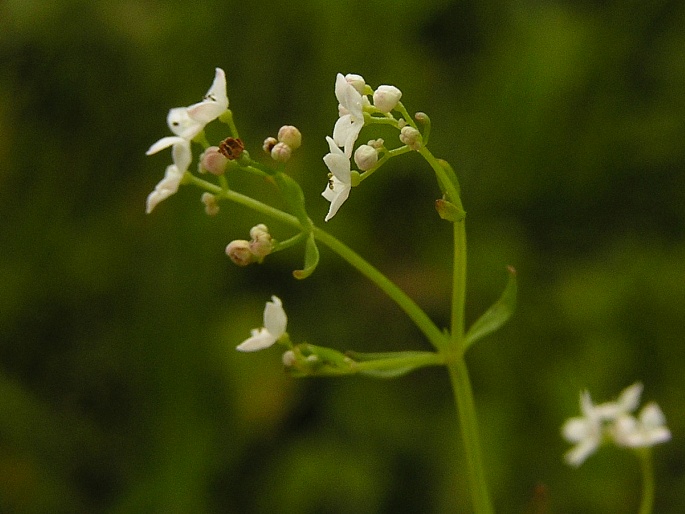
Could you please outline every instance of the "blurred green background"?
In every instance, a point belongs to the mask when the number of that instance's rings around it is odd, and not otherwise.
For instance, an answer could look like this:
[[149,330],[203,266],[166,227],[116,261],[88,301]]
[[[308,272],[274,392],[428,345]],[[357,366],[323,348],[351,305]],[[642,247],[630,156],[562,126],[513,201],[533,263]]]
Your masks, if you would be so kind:
[[[491,488],[498,512],[537,512],[531,502],[535,491],[545,491],[550,513],[636,513],[640,492],[638,464],[630,453],[606,447],[576,471],[562,463],[561,423],[578,412],[578,392],[587,387],[598,401],[609,400],[637,379],[645,383],[644,400],[656,400],[665,412],[674,440],[655,449],[658,513],[685,513],[685,457],[683,399],[685,310],[685,3],[678,1],[327,1],[4,0],[0,5],[0,501],[2,513],[382,513],[469,512],[461,446],[446,372],[431,368],[388,383],[359,378],[293,380],[283,373],[278,351],[239,355],[233,348],[261,323],[263,304],[274,293],[284,299],[293,340],[359,350],[427,349],[427,343],[392,302],[327,250],[315,275],[299,283],[289,274],[302,263],[299,249],[280,253],[259,266],[236,268],[223,254],[224,246],[264,219],[235,205],[224,205],[218,218],[204,216],[197,189],[186,188],[145,216],[145,198],[162,176],[170,156],[144,157],[149,145],[167,133],[167,109],[196,102],[210,85],[216,65],[226,69],[231,106],[248,149],[258,156],[262,140],[287,122],[301,128],[305,142],[288,169],[304,188],[311,215],[321,223],[329,205],[320,195],[328,173],[321,160],[337,114],[333,86],[336,72],[362,74],[370,85],[398,85],[410,111],[425,110],[434,120],[430,148],[455,166],[462,184],[469,239],[468,319],[472,321],[496,299],[504,285],[507,263],[520,272],[519,310],[510,324],[468,352]],[[439,192],[429,169],[415,154],[395,160],[360,187],[326,228],[359,250],[409,292],[442,327],[448,321],[449,229],[431,207]],[[245,179],[235,186],[279,203],[263,184]]]

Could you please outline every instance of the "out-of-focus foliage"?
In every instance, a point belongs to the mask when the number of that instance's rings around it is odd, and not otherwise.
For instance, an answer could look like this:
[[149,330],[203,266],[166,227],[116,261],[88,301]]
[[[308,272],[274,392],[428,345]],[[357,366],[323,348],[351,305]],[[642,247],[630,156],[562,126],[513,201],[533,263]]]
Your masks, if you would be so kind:
[[[471,348],[469,355],[492,492],[500,512],[532,512],[533,491],[543,491],[552,513],[635,512],[639,496],[638,462],[627,453],[605,448],[575,471],[563,465],[560,427],[565,418],[577,414],[581,388],[604,401],[638,379],[645,383],[645,398],[661,404],[675,439],[656,449],[657,513],[685,512],[684,386],[685,336],[685,3],[674,0],[607,2],[308,0],[286,3],[273,1],[5,0],[0,10],[0,511],[25,513],[132,512],[332,513],[469,512],[457,425],[445,372],[431,368],[388,383],[359,378],[294,380],[283,374],[277,351],[240,355],[233,348],[259,324],[264,302],[274,293],[283,299],[293,340],[365,351],[427,349],[426,343],[392,303],[328,251],[313,277],[298,283],[289,272],[301,265],[301,254],[292,249],[251,268],[234,268],[222,253],[224,245],[264,219],[228,204],[215,219],[204,215],[197,190],[186,188],[145,216],[144,198],[162,176],[169,156],[144,157],[147,147],[166,133],[166,110],[199,100],[219,65],[227,71],[230,102],[246,146],[257,156],[262,140],[286,123],[299,126],[305,141],[288,168],[307,194],[310,213],[321,223],[329,205],[320,195],[328,172],[321,160],[337,114],[333,88],[335,72],[362,74],[372,86],[387,83],[401,87],[406,106],[432,115],[432,151],[451,162],[461,179],[469,238],[468,318],[473,321],[499,296],[508,263],[519,270],[519,308],[510,325]],[[439,192],[428,166],[412,155],[392,162],[357,189],[326,228],[359,249],[417,299],[441,326],[448,320],[449,228],[431,207]],[[235,185],[279,201],[261,183],[236,179]]]

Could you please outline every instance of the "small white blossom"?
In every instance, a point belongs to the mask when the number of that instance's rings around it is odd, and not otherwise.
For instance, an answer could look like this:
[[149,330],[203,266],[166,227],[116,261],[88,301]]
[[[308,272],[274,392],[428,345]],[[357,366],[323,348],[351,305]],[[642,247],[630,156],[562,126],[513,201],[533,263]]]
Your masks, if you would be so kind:
[[263,317],[264,325],[261,329],[253,329],[251,332],[251,337],[242,342],[236,349],[240,351],[247,352],[256,351],[270,347],[281,337],[285,334],[287,323],[287,316],[282,306],[281,300],[277,296],[272,296],[272,301],[266,303]]
[[333,139],[327,136],[326,139],[329,144],[330,149],[330,153],[326,154],[323,159],[330,171],[332,176],[322,195],[327,200],[331,203],[328,213],[325,218],[326,222],[330,220],[336,213],[349,196],[351,185],[351,167],[349,157],[338,147]]
[[172,164],[167,167],[164,178],[158,183],[153,191],[148,195],[146,203],[146,213],[148,214],[152,212],[156,205],[170,196],[176,193],[185,172],[178,169],[176,165]]
[[335,93],[339,103],[339,112],[340,116],[335,124],[333,132],[333,139],[338,146],[343,147],[348,158],[352,156],[352,150],[361,130],[364,126],[363,105],[363,99],[362,95],[342,74],[338,73],[335,86]]
[[665,426],[666,420],[659,406],[656,403],[652,402],[644,406],[638,417],[627,415],[622,415],[617,419],[612,431],[615,442],[620,446],[636,448],[653,446],[670,440],[671,436],[670,430]]
[[580,397],[580,406],[583,416],[572,418],[566,421],[562,428],[562,434],[569,442],[577,444],[565,454],[565,459],[567,463],[576,467],[583,463],[598,448],[602,441],[602,420],[600,414],[596,409],[592,402],[589,392],[583,391]]

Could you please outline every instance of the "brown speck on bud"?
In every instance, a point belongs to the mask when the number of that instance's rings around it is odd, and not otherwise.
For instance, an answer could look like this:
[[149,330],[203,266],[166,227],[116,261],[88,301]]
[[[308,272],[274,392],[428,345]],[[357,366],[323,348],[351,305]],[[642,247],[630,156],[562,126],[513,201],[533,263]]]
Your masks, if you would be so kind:
[[225,251],[228,257],[238,266],[246,266],[255,261],[255,257],[250,248],[250,243],[245,240],[234,240],[228,244]]
[[268,137],[264,140],[262,148],[265,152],[270,154],[272,152],[271,151],[278,142],[277,138],[272,137]]
[[222,141],[219,146],[219,150],[227,159],[231,160],[235,160],[239,159],[242,154],[244,150],[244,144],[241,139],[229,137]]

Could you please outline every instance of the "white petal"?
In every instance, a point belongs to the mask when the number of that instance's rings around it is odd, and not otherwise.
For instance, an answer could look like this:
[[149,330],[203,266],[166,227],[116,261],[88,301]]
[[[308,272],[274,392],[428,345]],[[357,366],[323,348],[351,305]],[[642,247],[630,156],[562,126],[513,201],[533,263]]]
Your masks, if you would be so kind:
[[618,402],[624,412],[632,412],[636,409],[639,404],[641,394],[643,390],[643,383],[637,382],[624,390],[619,397]]
[[192,160],[192,156],[190,146],[190,142],[186,140],[179,138],[181,140],[175,143],[172,147],[172,157],[174,163],[180,171],[185,172],[188,168]]
[[212,85],[202,101],[187,107],[190,117],[200,122],[203,126],[215,119],[227,110],[229,103],[226,90],[226,79],[224,71],[220,68],[216,68],[215,73],[215,77]]
[[580,466],[597,448],[600,442],[588,439],[583,441],[579,444],[567,452],[564,457],[567,463],[575,467]]
[[252,336],[244,341],[235,348],[239,351],[250,352],[261,350],[270,347],[276,342],[276,338],[265,328],[252,331]]
[[272,296],[272,302],[267,302],[264,311],[264,326],[269,333],[277,340],[285,333],[287,325],[287,316],[282,306],[281,300],[277,296]]
[[147,150],[146,155],[151,155],[156,153],[175,144],[180,143],[186,141],[184,139],[178,136],[168,136],[162,138],[156,142]]
[[201,132],[204,127],[202,123],[197,120],[190,117],[187,107],[171,108],[167,117],[167,122],[169,127],[174,134],[187,140],[192,140],[195,136]]
[[333,133],[333,138],[338,146],[343,146],[346,154],[348,158],[351,157],[354,145],[364,124],[363,118],[358,119],[349,114],[341,117],[335,122]]
[[335,93],[339,103],[354,117],[363,119],[362,104],[362,96],[352,84],[348,82],[342,74],[338,74],[336,78]]
[[177,192],[179,186],[185,172],[180,170],[174,165],[169,165],[165,172],[165,177],[158,183],[153,191],[148,195],[146,205],[146,213],[150,213],[156,206],[159,203]]
[[322,193],[322,196],[331,202],[328,213],[325,218],[326,222],[330,220],[336,213],[349,196],[351,185],[341,183],[335,176],[332,180],[333,186],[332,190],[328,184],[326,188]]

